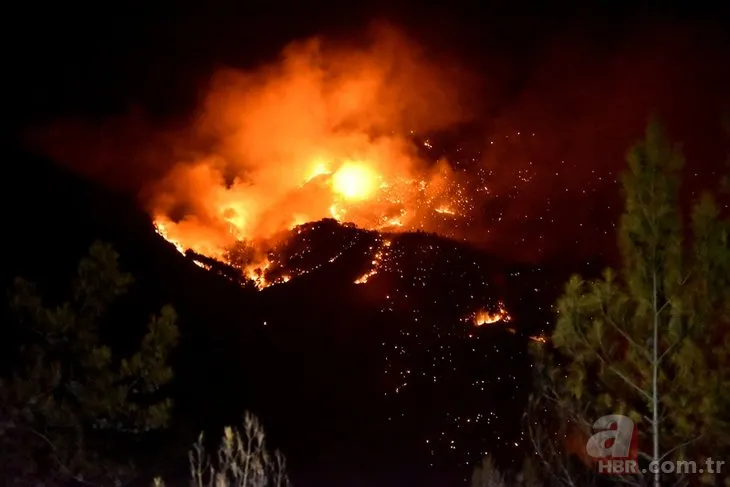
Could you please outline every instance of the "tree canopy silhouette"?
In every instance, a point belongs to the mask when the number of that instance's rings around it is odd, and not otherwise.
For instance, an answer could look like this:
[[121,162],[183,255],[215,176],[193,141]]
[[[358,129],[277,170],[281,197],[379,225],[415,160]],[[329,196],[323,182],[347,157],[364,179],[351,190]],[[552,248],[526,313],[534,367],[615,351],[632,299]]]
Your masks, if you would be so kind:
[[71,478],[88,483],[97,482],[109,485],[132,476],[134,470],[132,465],[112,461],[101,446],[100,438],[111,435],[136,435],[167,427],[173,402],[160,391],[174,377],[168,359],[179,337],[174,309],[165,305],[158,315],[151,317],[138,347],[131,356],[121,357],[102,341],[104,318],[113,303],[126,292],[134,279],[120,269],[116,252],[107,244],[96,242],[79,263],[68,300],[55,307],[40,295],[34,284],[18,277],[10,294],[10,303],[16,328],[23,340],[14,374],[0,380],[0,470],[16,484],[26,480],[35,486],[41,477],[46,482]]
[[[671,143],[661,125],[655,121],[649,124],[645,137],[634,146],[628,156],[628,170],[622,175],[626,206],[618,232],[624,266],[618,271],[606,270],[601,279],[586,280],[577,275],[570,279],[558,304],[558,320],[552,338],[557,355],[545,370],[550,396],[557,412],[589,433],[594,421],[605,414],[623,414],[631,417],[644,435],[640,447],[644,459],[656,462],[669,459],[716,457],[730,445],[730,332],[730,250],[728,239],[730,222],[722,218],[712,195],[706,193],[692,206],[690,241],[685,239],[678,193],[684,159],[679,149]],[[659,485],[662,476],[658,472],[653,479],[654,485]]]

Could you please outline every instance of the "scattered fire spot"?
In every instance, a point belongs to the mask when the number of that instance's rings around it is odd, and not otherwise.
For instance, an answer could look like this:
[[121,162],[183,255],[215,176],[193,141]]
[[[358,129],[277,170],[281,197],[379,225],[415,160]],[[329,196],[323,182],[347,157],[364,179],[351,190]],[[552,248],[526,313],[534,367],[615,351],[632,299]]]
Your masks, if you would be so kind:
[[491,312],[484,309],[477,311],[473,316],[473,322],[476,327],[480,326],[503,322],[505,323],[511,321],[511,317],[505,308],[503,303],[500,302],[496,311]]

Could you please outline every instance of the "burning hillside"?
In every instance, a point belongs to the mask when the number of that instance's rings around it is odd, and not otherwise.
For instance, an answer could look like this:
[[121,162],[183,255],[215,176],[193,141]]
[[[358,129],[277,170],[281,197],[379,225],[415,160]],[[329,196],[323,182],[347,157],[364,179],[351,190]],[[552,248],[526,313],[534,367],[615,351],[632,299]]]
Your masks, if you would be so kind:
[[[386,424],[390,435],[408,439],[411,448],[433,465],[469,466],[497,441],[505,443],[503,451],[515,451],[518,437],[506,427],[514,422],[498,420],[515,411],[514,403],[522,398],[524,346],[527,339],[544,342],[543,336],[531,336],[544,322],[524,312],[544,288],[545,273],[516,267],[471,246],[426,233],[368,231],[330,219],[300,225],[268,252],[265,278],[252,281],[264,292],[251,292],[246,308],[246,329],[257,329],[274,339],[276,354],[296,354],[300,368],[316,360],[320,367],[310,380],[319,384],[333,375],[342,379],[332,390],[367,389],[372,395],[365,402],[382,413],[376,430]],[[214,272],[229,277],[227,266],[187,254]],[[281,384],[301,377],[283,368]],[[317,343],[317,354],[301,343]],[[496,398],[507,398],[504,407],[494,405]],[[366,369],[362,376],[352,371]]]
[[329,218],[356,224],[359,228],[390,231],[411,230],[437,231],[440,220],[464,216],[472,207],[447,161],[424,158],[431,145],[421,134],[446,127],[465,118],[457,94],[458,72],[430,61],[416,47],[390,30],[378,30],[375,40],[366,47],[334,47],[317,40],[291,45],[283,52],[280,61],[252,72],[227,71],[216,74],[192,132],[194,142],[180,151],[185,154],[159,181],[146,189],[148,205],[161,233],[184,249],[219,258],[241,240],[258,245],[267,240],[276,239],[299,224]]
[[214,70],[189,115],[160,120],[141,110],[102,121],[60,120],[34,134],[49,155],[88,177],[137,197],[155,222],[159,233],[183,251],[188,249],[226,262],[231,249],[243,246],[253,251],[249,263],[237,258],[236,266],[266,268],[265,254],[299,225],[327,218],[386,233],[423,231],[470,242],[514,259],[539,261],[557,247],[556,228],[584,231],[583,242],[593,242],[606,235],[605,228],[581,224],[603,218],[584,198],[598,198],[605,213],[612,212],[601,192],[612,184],[612,174],[588,170],[584,159],[567,160],[552,128],[543,124],[537,133],[524,124],[534,125],[532,119],[486,122],[476,111],[474,79],[432,53],[427,53],[392,29],[379,28],[363,44],[317,39],[290,44],[273,63],[253,69]]
[[[407,438],[413,451],[433,465],[453,463],[462,468],[481,456],[495,436],[507,450],[517,447],[517,437],[496,419],[513,412],[512,402],[520,400],[523,371],[511,364],[522,361],[524,344],[539,324],[518,318],[523,299],[533,300],[539,286],[526,287],[533,278],[510,272],[509,266],[489,253],[456,242],[479,233],[483,242],[504,217],[507,203],[534,179],[532,171],[510,167],[511,185],[495,180],[498,155],[485,156],[451,139],[444,132],[465,119],[458,95],[459,73],[425,58],[418,50],[391,32],[382,33],[366,48],[333,48],[316,40],[287,48],[279,62],[252,72],[226,71],[216,75],[194,122],[179,135],[149,137],[150,152],[135,152],[144,161],[162,161],[138,185],[158,234],[200,266],[257,292],[237,289],[247,298],[240,310],[240,331],[258,338],[253,346],[269,364],[286,355],[286,363],[299,363],[295,370],[273,366],[264,379],[289,394],[307,383],[306,397],[347,412],[351,403],[328,399],[345,390],[363,399],[352,403],[375,404],[376,429],[386,426],[391,437]],[[496,147],[534,140],[531,131],[502,133]],[[494,397],[506,398],[505,408],[495,403]],[[344,382],[334,371],[348,370]],[[298,400],[286,399],[281,404],[299,404]],[[312,393],[317,384],[332,384]]]
[[[463,93],[470,93],[468,77],[454,66],[431,57],[395,31],[381,28],[364,44],[334,44],[318,39],[291,44],[276,62],[253,70],[219,70],[213,77],[192,122],[182,128],[145,134],[144,143],[129,143],[123,176],[137,178],[134,184],[159,234],[183,253],[192,252],[198,265],[211,268],[216,260],[232,267],[226,274],[262,290],[279,283],[295,281],[323,266],[332,265],[355,244],[343,240],[325,260],[302,263],[290,257],[321,253],[322,239],[309,239],[313,223],[332,219],[343,229],[353,227],[374,236],[358,254],[367,258],[348,281],[363,287],[386,275],[420,279],[419,286],[432,285],[437,277],[422,278],[422,268],[404,270],[404,247],[398,238],[411,232],[424,232],[459,240],[476,238],[482,243],[491,239],[490,231],[502,222],[508,204],[518,200],[516,193],[535,179],[532,167],[508,167],[509,185],[495,174],[502,157],[480,153],[484,140],[480,140],[477,148],[468,148],[448,137],[471,118]],[[465,321],[478,325],[508,320],[508,312],[494,300],[501,296],[492,289],[478,296],[471,292],[457,314]],[[501,135],[487,147],[516,146],[534,138],[534,133],[514,130]],[[102,152],[117,155],[126,148],[110,124],[101,132],[113,147]],[[433,266],[439,257],[428,242],[423,267]],[[59,158],[69,160],[68,154],[55,147]],[[537,232],[551,224],[546,217]],[[482,319],[471,316],[482,308]],[[84,169],[105,167],[102,162]],[[109,179],[112,173],[94,174]],[[550,211],[549,202],[539,210]]]
[[158,233],[183,252],[187,250],[237,266],[260,289],[302,275],[290,270],[273,277],[282,264],[275,250],[299,231],[301,225],[327,218],[384,234],[380,242],[373,245],[371,266],[354,282],[364,284],[384,265],[390,241],[385,235],[403,232],[425,231],[457,238],[474,218],[476,196],[487,193],[485,171],[465,174],[477,159],[461,154],[461,161],[449,161],[426,135],[465,119],[457,92],[459,72],[431,61],[413,45],[390,30],[379,30],[373,42],[365,47],[334,48],[318,40],[293,45],[285,50],[280,61],[252,72],[226,71],[215,76],[193,131],[197,140],[206,140],[206,150],[192,151],[186,147],[187,159],[174,163],[160,180],[146,189],[147,199]]
[[[469,233],[482,205],[492,197],[489,187],[492,174],[478,153],[470,153],[457,143],[448,149],[438,131],[464,119],[456,90],[459,80],[454,71],[434,63],[392,31],[381,32],[368,48],[332,48],[318,41],[294,45],[284,51],[281,61],[253,72],[225,72],[215,78],[195,128],[196,135],[210,138],[208,149],[172,166],[157,183],[147,188],[148,203],[158,233],[202,267],[213,268],[216,260],[233,268],[224,274],[260,290],[291,281],[298,282],[344,260],[355,274],[343,278],[355,285],[364,286],[384,313],[407,308],[409,321],[426,300],[434,304],[433,314],[446,315],[460,328],[510,322],[511,317],[499,298],[501,291],[476,275],[476,262],[461,262],[453,255],[444,258],[442,247],[431,240],[409,239],[407,233],[424,232],[461,240]],[[462,276],[447,288],[440,281],[447,275]],[[438,293],[451,296],[466,284],[468,293],[445,300]],[[428,298],[416,299],[426,286],[432,289]],[[530,182],[526,172],[517,171],[522,182]]]
[[[266,251],[273,242],[288,238],[288,233],[304,223],[330,218],[343,223],[351,223],[360,228],[385,232],[415,231],[420,230],[446,233],[457,228],[456,221],[468,221],[471,203],[445,161],[436,162],[427,178],[419,179],[404,175],[381,173],[376,168],[378,164],[364,160],[349,160],[339,163],[333,159],[328,162],[315,162],[306,176],[280,200],[267,207],[256,200],[257,187],[242,185],[237,180],[231,188],[219,188],[218,196],[202,203],[210,209],[205,220],[193,213],[173,222],[168,211],[156,210],[155,225],[159,233],[183,252],[188,249],[198,253],[230,262],[230,252],[241,245],[250,245]],[[198,170],[191,170],[191,185],[205,184],[207,176],[198,177]],[[295,207],[289,208],[295,202],[299,204]],[[197,167],[205,173],[209,170]]]

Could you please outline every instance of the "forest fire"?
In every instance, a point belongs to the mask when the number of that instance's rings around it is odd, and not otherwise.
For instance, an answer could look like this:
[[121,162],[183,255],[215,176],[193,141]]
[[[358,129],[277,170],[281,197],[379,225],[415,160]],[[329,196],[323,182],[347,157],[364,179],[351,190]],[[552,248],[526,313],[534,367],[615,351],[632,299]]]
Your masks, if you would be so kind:
[[154,222],[158,233],[182,252],[188,249],[215,258],[223,257],[227,249],[238,241],[254,241],[279,237],[301,224],[326,218],[352,223],[363,229],[397,231],[434,230],[429,225],[429,218],[435,214],[458,215],[451,207],[459,205],[448,201],[449,193],[441,190],[447,183],[448,167],[445,162],[437,169],[442,177],[430,181],[397,175],[387,179],[375,169],[378,164],[359,161],[346,161],[337,167],[335,163],[316,162],[302,180],[291,184],[292,189],[286,196],[302,204],[289,212],[287,199],[283,199],[270,207],[261,209],[253,191],[249,196],[243,188],[222,189],[220,195],[225,197],[204,202],[210,210],[205,220],[191,215],[175,222],[163,212],[157,213]]
[[[226,262],[230,249],[242,243],[261,250],[247,262],[235,263],[260,289],[272,284],[264,278],[270,265],[265,256],[272,242],[282,242],[298,225],[330,218],[365,229],[391,232],[422,231],[437,232],[445,217],[452,219],[464,216],[474,207],[449,163],[440,157],[424,158],[423,151],[434,150],[431,142],[416,134],[448,127],[463,118],[455,83],[460,76],[447,66],[430,61],[413,45],[392,30],[376,29],[374,40],[366,49],[331,47],[316,39],[287,47],[279,61],[252,72],[229,71],[218,73],[213,79],[199,118],[180,158],[159,181],[147,189],[148,203],[158,233],[182,252],[187,250]],[[204,149],[193,144],[195,140],[206,140]]]

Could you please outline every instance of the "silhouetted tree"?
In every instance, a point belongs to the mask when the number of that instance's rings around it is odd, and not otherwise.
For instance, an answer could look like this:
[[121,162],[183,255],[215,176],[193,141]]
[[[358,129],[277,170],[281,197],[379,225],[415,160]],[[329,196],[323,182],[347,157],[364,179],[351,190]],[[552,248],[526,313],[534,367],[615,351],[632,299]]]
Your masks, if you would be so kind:
[[585,487],[596,485],[597,477],[586,454],[585,447],[588,437],[587,408],[568,391],[566,383],[560,375],[563,371],[552,362],[554,352],[549,348],[550,344],[532,343],[529,349],[534,360],[534,384],[535,390],[529,398],[523,420],[523,426],[533,455],[540,468],[540,472],[547,481],[546,485],[565,487]]
[[17,324],[28,338],[20,350],[18,367],[13,375],[0,381],[0,472],[15,486],[26,480],[30,485],[38,485],[42,477],[46,485],[69,478],[89,483],[96,482],[111,485],[133,474],[132,466],[111,462],[97,446],[99,437],[120,434],[138,434],[166,427],[170,418],[171,400],[160,396],[159,389],[172,379],[173,373],[167,358],[179,339],[175,311],[169,306],[163,307],[159,315],[151,318],[137,352],[126,358],[117,358],[110,347],[102,343],[100,325],[110,305],[125,292],[133,278],[120,270],[117,255],[109,245],[94,242],[87,256],[79,263],[70,299],[59,306],[48,305],[30,282],[18,277],[10,295],[10,305],[17,318]]
[[[712,197],[706,194],[694,204],[691,216],[692,241],[685,245],[678,194],[683,156],[670,142],[659,124],[653,121],[648,127],[645,138],[634,146],[628,157],[629,167],[623,178],[626,204],[619,231],[624,266],[619,273],[607,269],[601,279],[587,281],[578,276],[571,278],[558,304],[558,323],[551,339],[563,361],[554,362],[548,374],[555,390],[554,405],[570,411],[570,418],[588,430],[593,421],[606,414],[628,414],[646,434],[650,447],[641,453],[644,459],[655,462],[691,456],[698,460],[704,455],[718,456],[730,443],[730,332],[730,272],[729,221],[722,220]],[[658,472],[651,480],[656,487],[662,482]]]

